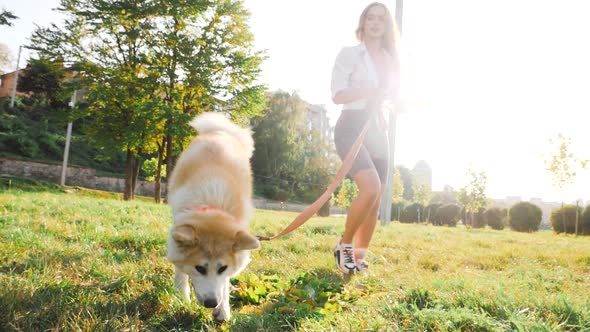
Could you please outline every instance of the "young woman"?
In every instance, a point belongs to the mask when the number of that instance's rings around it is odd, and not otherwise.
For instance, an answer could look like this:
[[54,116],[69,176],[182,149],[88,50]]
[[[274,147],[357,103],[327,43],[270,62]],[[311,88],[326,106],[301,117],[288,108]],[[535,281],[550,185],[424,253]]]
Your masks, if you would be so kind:
[[387,180],[387,171],[389,159],[389,147],[383,108],[387,101],[393,101],[396,97],[399,84],[399,61],[397,49],[398,35],[396,25],[387,7],[383,4],[375,2],[367,6],[361,14],[356,32],[360,45],[342,48],[335,61],[332,77],[332,98],[334,103],[343,105],[341,114],[336,124],[334,137],[337,153],[344,159],[366,122],[371,121],[366,137],[349,173],[360,191],[349,206],[344,232],[334,251],[336,262],[340,271],[346,274],[368,269],[368,262],[364,259],[376,225],[382,190]]

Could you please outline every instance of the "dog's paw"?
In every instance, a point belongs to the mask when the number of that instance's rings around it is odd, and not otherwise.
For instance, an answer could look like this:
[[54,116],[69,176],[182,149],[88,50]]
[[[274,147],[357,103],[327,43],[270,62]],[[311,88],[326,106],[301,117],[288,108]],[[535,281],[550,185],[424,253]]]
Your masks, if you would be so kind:
[[213,310],[213,317],[216,321],[221,322],[227,321],[229,320],[231,316],[229,308],[228,307],[226,311],[223,307],[218,307]]

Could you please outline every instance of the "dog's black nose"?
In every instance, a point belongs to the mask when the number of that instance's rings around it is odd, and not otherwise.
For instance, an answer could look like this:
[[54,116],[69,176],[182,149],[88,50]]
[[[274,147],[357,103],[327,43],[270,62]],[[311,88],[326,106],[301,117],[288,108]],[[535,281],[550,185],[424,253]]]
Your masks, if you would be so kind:
[[217,307],[217,300],[213,299],[206,299],[203,304],[207,308],[213,308]]

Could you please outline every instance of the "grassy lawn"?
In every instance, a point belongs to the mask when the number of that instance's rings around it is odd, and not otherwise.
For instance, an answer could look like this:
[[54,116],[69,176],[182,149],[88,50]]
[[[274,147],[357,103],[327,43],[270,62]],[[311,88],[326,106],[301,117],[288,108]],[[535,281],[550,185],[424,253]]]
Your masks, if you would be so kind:
[[[337,272],[331,251],[344,225],[344,218],[315,218],[287,237],[264,243],[261,249],[253,253],[253,260],[247,271],[232,281],[236,288],[232,295],[232,321],[218,325],[211,320],[211,311],[194,304],[181,303],[173,286],[171,265],[165,259],[165,241],[171,221],[169,207],[142,200],[124,203],[119,196],[79,189],[17,182],[8,187],[5,177],[0,183],[0,331],[173,331],[190,330],[249,331],[514,331],[590,331],[590,238],[558,235],[546,231],[529,234],[508,231],[479,230],[394,223],[378,227],[369,255],[370,273],[345,279]],[[294,217],[293,213],[257,210],[251,225],[255,233],[269,235],[276,233]]]

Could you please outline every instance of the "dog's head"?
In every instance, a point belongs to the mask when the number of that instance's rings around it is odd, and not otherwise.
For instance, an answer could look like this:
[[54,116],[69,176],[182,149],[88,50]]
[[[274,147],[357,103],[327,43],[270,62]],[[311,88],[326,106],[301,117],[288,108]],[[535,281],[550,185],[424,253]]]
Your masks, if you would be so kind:
[[238,223],[231,215],[218,210],[196,211],[185,216],[176,222],[171,231],[168,241],[168,258],[176,267],[190,277],[198,301],[206,307],[212,308],[217,306],[221,301],[226,291],[225,286],[229,278],[235,276],[245,268],[250,260],[250,250],[260,248],[260,242],[248,232],[246,228]]

